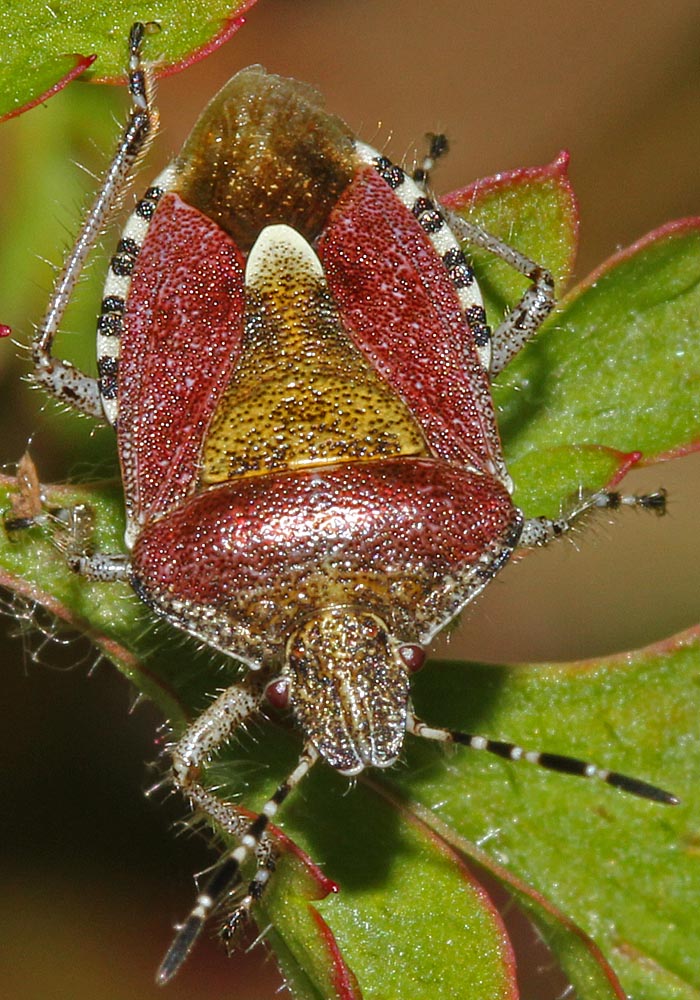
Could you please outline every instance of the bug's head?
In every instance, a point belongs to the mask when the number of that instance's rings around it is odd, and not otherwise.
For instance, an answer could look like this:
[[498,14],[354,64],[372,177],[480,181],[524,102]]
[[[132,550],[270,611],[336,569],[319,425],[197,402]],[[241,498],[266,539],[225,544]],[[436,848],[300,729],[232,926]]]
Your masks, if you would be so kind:
[[279,701],[288,703],[306,736],[330,765],[346,775],[356,774],[368,766],[387,767],[394,763],[402,746],[406,725],[410,673],[423,659],[422,649],[399,642],[391,636],[383,620],[371,612],[344,607],[324,610],[297,628],[288,640],[284,674],[269,687],[268,698],[276,692]]

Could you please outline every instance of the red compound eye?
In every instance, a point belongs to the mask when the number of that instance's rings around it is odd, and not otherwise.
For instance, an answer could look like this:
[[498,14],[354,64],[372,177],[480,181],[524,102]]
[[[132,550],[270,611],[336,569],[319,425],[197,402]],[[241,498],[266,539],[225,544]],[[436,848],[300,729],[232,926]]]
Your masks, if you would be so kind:
[[269,683],[265,689],[265,697],[272,706],[278,710],[282,710],[288,707],[289,701],[289,680],[285,677],[279,677]]
[[424,665],[426,658],[426,652],[421,646],[413,645],[405,645],[400,647],[399,652],[406,665],[412,673],[419,671]]

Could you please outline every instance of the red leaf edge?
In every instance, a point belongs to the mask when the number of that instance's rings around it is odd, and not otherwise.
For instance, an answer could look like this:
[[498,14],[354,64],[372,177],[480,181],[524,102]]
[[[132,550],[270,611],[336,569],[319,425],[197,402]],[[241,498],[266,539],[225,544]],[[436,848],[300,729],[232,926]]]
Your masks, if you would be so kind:
[[8,112],[0,117],[0,123],[13,118],[45,102],[65,87],[69,83],[88,69],[98,59],[96,54],[85,56],[78,54],[72,55],[76,62],[75,66],[55,83],[40,95],[31,99],[23,105]]
[[[599,966],[610,985],[616,1000],[629,1000],[622,987],[617,976],[597,944],[562,911],[546,897],[490,858],[488,854],[466,839],[457,834],[432,811],[419,803],[410,801],[410,810],[414,821],[430,831],[455,853],[463,854],[518,894],[529,899],[579,939]],[[366,784],[405,814],[408,807],[406,802],[398,798],[388,787],[368,778]]]
[[332,931],[316,907],[309,903],[308,908],[313,920],[317,927],[323,944],[331,960],[333,986],[339,1000],[363,1000],[363,995],[360,989],[356,976],[345,960]]
[[505,188],[514,187],[526,181],[553,178],[562,181],[575,201],[575,196],[568,175],[568,168],[571,156],[567,150],[562,150],[553,161],[547,164],[505,171],[479,179],[464,187],[440,197],[441,202],[455,209],[464,207],[469,203],[474,204],[486,196]]
[[533,167],[521,168],[503,172],[475,181],[465,187],[440,197],[440,202],[450,209],[457,211],[474,206],[492,194],[530,182],[542,182],[554,179],[565,194],[569,205],[568,212],[569,222],[573,236],[572,247],[567,264],[568,274],[572,272],[578,247],[580,224],[580,214],[578,200],[570,180],[568,170],[571,154],[566,150],[562,150],[550,163]]
[[[284,851],[294,856],[304,867],[306,873],[317,888],[314,895],[309,894],[307,898],[317,900],[325,899],[329,894],[338,894],[341,890],[340,885],[327,876],[319,865],[293,840],[282,830],[270,823],[269,828],[270,833],[280,845]],[[258,815],[244,807],[236,807],[236,811],[247,816],[252,820],[256,819]]]
[[640,463],[640,467],[646,467],[686,456],[694,453],[700,450],[700,437],[666,452],[661,452],[642,459]]
[[632,662],[638,663],[640,659],[652,659],[669,655],[694,644],[700,644],[700,625],[694,625],[672,636],[631,651],[626,651],[602,657],[597,657],[565,663],[557,662],[537,664],[524,663],[508,665],[508,669],[520,672],[527,671],[545,673],[553,676],[557,675],[576,674],[603,668],[624,669],[631,666]]
[[564,305],[581,294],[621,263],[635,255],[653,244],[669,237],[679,236],[693,230],[700,230],[700,216],[690,216],[670,221],[655,229],[650,231],[628,246],[618,251],[608,258],[566,294],[558,305]]
[[[177,62],[169,64],[165,63],[152,65],[151,70],[156,78],[162,78],[176,74],[207,57],[228,41],[246,22],[245,14],[254,6],[257,0],[247,0],[233,15],[223,20],[221,29],[199,48],[195,50]],[[89,83],[95,83],[113,85],[126,85],[126,76],[112,77],[102,76],[98,73],[90,78]]]
[[618,461],[618,469],[606,484],[606,489],[611,489],[617,486],[633,468],[639,464],[642,458],[642,452],[636,451],[627,453],[621,452],[606,446],[598,446],[599,450],[603,450],[609,452],[617,457]]

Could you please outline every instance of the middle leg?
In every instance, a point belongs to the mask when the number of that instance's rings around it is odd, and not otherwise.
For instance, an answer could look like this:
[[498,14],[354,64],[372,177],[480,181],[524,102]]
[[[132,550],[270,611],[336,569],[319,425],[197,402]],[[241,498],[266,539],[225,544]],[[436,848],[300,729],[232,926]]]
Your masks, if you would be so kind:
[[666,511],[667,493],[662,489],[653,493],[636,495],[626,495],[617,491],[607,490],[598,491],[588,496],[583,496],[567,511],[561,514],[559,518],[536,517],[526,519],[517,548],[522,549],[541,547],[569,532],[576,523],[587,513],[598,509],[617,510],[623,507],[634,507],[652,511],[661,517]]

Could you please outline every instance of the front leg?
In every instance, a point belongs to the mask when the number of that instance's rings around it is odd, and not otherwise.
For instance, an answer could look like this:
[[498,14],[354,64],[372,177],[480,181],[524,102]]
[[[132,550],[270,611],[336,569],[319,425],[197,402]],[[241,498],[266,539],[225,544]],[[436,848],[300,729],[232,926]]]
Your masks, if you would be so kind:
[[297,764],[286,780],[282,782],[254,819],[242,821],[239,812],[202,786],[200,779],[201,770],[213,754],[259,707],[264,694],[264,686],[254,674],[244,682],[231,686],[195,721],[175,747],[173,753],[173,774],[175,783],[194,805],[220,826],[235,833],[241,843],[222,858],[198,893],[195,903],[184,923],[178,926],[176,935],[157,973],[157,983],[164,984],[172,978],[183,963],[208,919],[227,899],[241,881],[241,869],[251,854],[255,854],[258,861],[257,869],[245,895],[230,917],[224,930],[224,938],[229,939],[246,919],[252,906],[263,894],[274,869],[274,855],[267,840],[267,827],[286,798],[318,759],[318,752],[309,744],[303,749]]
[[88,256],[119,203],[128,184],[132,167],[148,147],[155,131],[155,113],[151,105],[149,80],[141,65],[141,46],[146,27],[138,22],[132,27],[129,40],[129,88],[132,99],[131,113],[122,137],[93,204],[84,222],[55,285],[47,310],[33,341],[32,355],[35,368],[34,377],[39,384],[63,403],[98,419],[104,419],[99,380],[88,376],[69,363],[52,357],[52,346],[64,314]]
[[56,506],[47,504],[37,471],[29,453],[25,453],[19,461],[17,469],[18,493],[12,497],[12,510],[3,516],[4,530],[12,537],[37,525],[43,525],[49,529],[51,544],[58,550],[68,566],[74,572],[90,580],[102,582],[129,581],[130,563],[127,554],[95,552],[92,543],[94,520],[93,510],[89,505],[80,503],[72,506]]
[[492,378],[502,371],[533,336],[555,306],[554,280],[550,272],[501,240],[453,212],[447,212],[447,219],[454,233],[462,239],[497,256],[531,281],[531,287],[527,289],[519,301],[492,334],[492,346],[489,373]]

